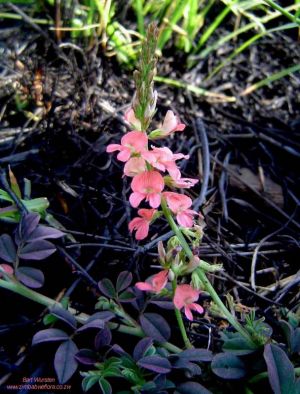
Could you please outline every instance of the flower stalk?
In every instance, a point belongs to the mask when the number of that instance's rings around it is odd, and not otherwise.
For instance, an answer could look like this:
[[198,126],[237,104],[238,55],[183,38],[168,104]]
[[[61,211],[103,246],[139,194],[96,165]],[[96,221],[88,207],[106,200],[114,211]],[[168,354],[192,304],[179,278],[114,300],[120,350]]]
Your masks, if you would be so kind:
[[[199,266],[198,270],[198,274],[202,283],[203,283],[207,292],[208,292],[215,303],[226,317],[230,324],[248,341],[253,342],[250,335],[238,322],[232,315],[220,298],[206,276],[205,272]],[[173,231],[177,237],[188,258],[193,259],[194,255],[188,244],[181,231],[175,222],[169,209],[164,199],[163,198],[161,204],[164,215],[170,226]]]

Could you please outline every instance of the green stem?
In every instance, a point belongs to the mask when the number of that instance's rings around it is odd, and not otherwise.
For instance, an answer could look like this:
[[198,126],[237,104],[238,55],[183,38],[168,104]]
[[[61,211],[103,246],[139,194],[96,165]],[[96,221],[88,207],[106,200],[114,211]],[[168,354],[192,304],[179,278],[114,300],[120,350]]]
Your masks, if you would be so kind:
[[[205,272],[200,269],[198,270],[200,279],[204,284],[207,291],[215,303],[219,308],[231,325],[248,341],[252,343],[253,342],[250,335],[238,322],[231,314],[222,301],[207,278]],[[161,205],[164,214],[171,228],[177,237],[186,254],[189,259],[193,259],[194,256],[187,242],[182,233],[175,222],[169,209],[164,199],[162,199]]]
[[[20,295],[44,306],[48,308],[55,305],[61,305],[60,303],[48,297],[34,291],[26,287],[18,282],[9,281],[9,280],[0,279],[0,287],[4,288]],[[132,335],[139,337],[144,337],[145,335],[143,331],[140,327],[131,327],[126,325],[110,322],[108,324],[109,328],[114,329],[122,333]],[[90,316],[86,314],[82,313],[78,315],[76,310],[72,308],[68,308],[69,312],[71,312],[79,323],[82,324],[86,323]],[[178,354],[183,350],[169,342],[164,342],[161,346],[173,353]]]
[[[182,317],[180,310],[175,307],[175,314],[180,331],[186,348],[191,348],[193,347],[189,340],[188,336],[187,335]],[[174,294],[177,286],[177,282],[175,278],[172,282],[173,295]]]
[[294,22],[300,25],[300,19],[299,19],[295,16],[287,11],[286,9],[282,7],[278,4],[276,3],[272,0],[264,0],[270,7],[278,11],[287,18],[293,22]]
[[[268,377],[268,372],[266,371],[264,372],[262,372],[256,375],[249,380],[248,381],[249,384],[254,384]],[[294,369],[295,375],[296,377],[300,376],[300,367],[298,367]]]

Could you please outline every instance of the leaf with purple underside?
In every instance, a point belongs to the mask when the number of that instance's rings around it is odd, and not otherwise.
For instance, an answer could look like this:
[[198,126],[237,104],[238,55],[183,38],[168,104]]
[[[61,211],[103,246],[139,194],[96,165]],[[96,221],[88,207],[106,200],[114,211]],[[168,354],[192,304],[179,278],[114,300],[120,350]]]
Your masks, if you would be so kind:
[[148,356],[141,358],[137,363],[139,366],[157,373],[165,374],[171,371],[172,366],[168,360],[168,359],[158,356]]
[[55,252],[56,248],[53,244],[49,242],[44,240],[39,240],[41,241],[36,241],[26,244],[21,250],[19,254],[20,259],[33,260],[41,260],[45,259]]
[[76,345],[71,339],[62,343],[58,348],[55,355],[54,362],[54,366],[57,376],[59,383],[62,384],[66,383],[70,379],[77,369],[78,365],[75,357],[79,350]]
[[44,284],[44,279],[45,281],[44,275],[42,271],[38,269],[30,267],[19,267],[15,272],[17,279],[25,285],[31,288],[39,288],[43,286]]
[[140,316],[140,323],[145,334],[150,337],[159,342],[163,343],[169,340],[171,334],[171,330],[169,325],[165,319],[161,316],[159,314],[153,313],[146,313]]
[[48,328],[50,329],[45,329],[38,332],[33,336],[32,341],[32,345],[35,345],[40,343],[58,341],[64,341],[69,339],[69,335],[63,331],[59,329],[53,328]]
[[0,238],[0,258],[6,261],[6,262],[13,263],[16,261],[16,248],[14,243],[11,237],[7,234],[3,234]]

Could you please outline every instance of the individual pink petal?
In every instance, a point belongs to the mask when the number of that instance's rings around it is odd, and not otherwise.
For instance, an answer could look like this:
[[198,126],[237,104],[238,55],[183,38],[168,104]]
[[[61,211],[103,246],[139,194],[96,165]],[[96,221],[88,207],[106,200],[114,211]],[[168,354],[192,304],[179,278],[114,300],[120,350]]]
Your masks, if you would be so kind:
[[124,173],[126,176],[133,177],[145,171],[146,169],[146,164],[145,160],[141,157],[133,157],[128,160],[124,167]]
[[149,231],[149,223],[145,221],[139,226],[139,227],[136,232],[136,237],[135,235],[136,240],[141,240],[145,239],[148,235]]
[[120,161],[124,162],[128,161],[131,155],[130,150],[125,148],[124,150],[122,147],[122,149],[117,156],[117,159]]
[[119,144],[109,144],[106,148],[106,152],[109,153],[121,150],[122,148],[123,147]]
[[194,310],[200,314],[202,314],[204,311],[203,307],[198,304],[194,303],[193,302],[190,306],[191,309]]
[[131,131],[124,135],[121,140],[121,145],[128,148],[133,152],[131,153],[140,153],[146,149],[148,145],[148,138],[146,134],[142,132],[138,131]]
[[185,306],[184,309],[185,316],[186,316],[188,320],[193,321],[193,316],[191,311],[190,306]]
[[156,209],[139,209],[138,212],[139,215],[143,218],[149,221],[151,221],[152,220],[154,216],[157,211]]
[[137,130],[141,130],[141,123],[136,117],[133,108],[129,108],[125,113],[124,115],[124,119],[130,124]]
[[191,228],[193,225],[193,216],[189,213],[185,211],[178,213],[176,216],[177,221],[180,226],[187,228]]
[[157,193],[153,193],[148,196],[149,204],[152,208],[158,208],[160,206],[161,200],[161,195]]
[[137,192],[135,192],[131,194],[129,198],[129,201],[132,207],[137,208],[142,200],[145,198],[145,195]]
[[146,282],[137,282],[135,285],[139,290],[144,291],[153,291],[153,288],[151,284]]

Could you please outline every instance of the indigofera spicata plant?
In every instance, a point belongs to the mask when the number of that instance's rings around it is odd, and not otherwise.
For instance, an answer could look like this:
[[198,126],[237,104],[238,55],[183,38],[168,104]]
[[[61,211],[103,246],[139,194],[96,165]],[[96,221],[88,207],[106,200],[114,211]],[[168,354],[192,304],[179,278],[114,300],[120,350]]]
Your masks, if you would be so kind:
[[[131,128],[120,140],[107,146],[107,153],[117,153],[116,159],[124,164],[124,176],[131,178],[131,190],[128,200],[135,213],[129,224],[129,232],[139,241],[145,240],[151,234],[153,222],[166,220],[174,234],[167,240],[158,243],[158,260],[161,267],[149,277],[135,282],[132,273],[123,270],[116,279],[102,278],[93,290],[98,300],[92,315],[76,312],[69,304],[67,297],[57,302],[29,288],[41,287],[45,278],[41,271],[31,266],[24,266],[24,261],[41,260],[55,252],[55,246],[48,240],[62,237],[65,233],[39,223],[40,217],[36,212],[19,213],[14,203],[8,208],[15,221],[20,221],[13,238],[5,233],[0,238],[0,286],[48,307],[48,314],[40,320],[45,326],[33,336],[32,345],[37,351],[41,345],[54,348],[54,368],[59,383],[67,383],[78,370],[83,378],[82,387],[84,391],[94,390],[106,394],[144,393],[207,394],[221,391],[225,384],[229,391],[235,389],[235,382],[242,384],[248,394],[254,393],[260,382],[269,378],[270,386],[275,394],[299,394],[300,311],[281,313],[274,341],[272,328],[250,307],[250,313],[240,313],[242,325],[231,312],[234,308],[233,300],[227,295],[227,308],[208,279],[206,275],[223,269],[220,264],[211,264],[202,260],[198,253],[203,234],[202,216],[194,207],[189,191],[199,180],[182,176],[177,162],[190,159],[186,153],[174,152],[167,146],[169,138],[185,131],[185,126],[172,110],[167,111],[159,127],[151,129],[152,119],[156,113],[157,93],[154,88],[153,79],[156,73],[156,58],[155,53],[157,34],[155,26],[151,24],[142,50],[138,71],[134,74],[136,89],[131,106],[124,116]],[[186,329],[185,322],[189,324],[190,332],[199,325],[204,312],[225,322],[227,329],[213,334],[213,346],[209,340],[207,349],[194,348]],[[174,312],[182,338],[176,338],[176,328],[168,321]],[[0,191],[0,199],[13,203],[4,191]],[[164,314],[158,313],[157,308],[164,308]],[[124,336],[132,336],[130,341],[124,341]],[[217,350],[222,347],[222,353],[212,354]],[[203,304],[204,295],[210,300]]]
[[[148,236],[152,223],[162,217],[166,219],[175,235],[170,239],[166,251],[161,243],[159,247],[160,261],[163,270],[156,274],[145,283],[140,282],[135,285],[141,290],[157,294],[161,293],[170,281],[172,290],[171,294],[179,327],[184,343],[188,349],[192,346],[186,333],[181,311],[185,312],[186,319],[193,321],[192,311],[200,314],[204,312],[203,307],[197,303],[200,293],[204,290],[208,292],[221,311],[229,321],[246,340],[251,342],[251,336],[237,321],[231,314],[218,296],[206,277],[205,272],[220,270],[221,266],[212,266],[200,260],[199,256],[192,251],[187,241],[192,239],[195,246],[200,243],[202,235],[202,229],[197,223],[197,218],[201,217],[200,213],[192,209],[193,201],[191,197],[183,193],[181,189],[189,189],[197,183],[197,179],[183,177],[177,164],[178,160],[188,160],[189,156],[179,152],[174,153],[166,145],[166,139],[176,132],[184,132],[185,126],[172,111],[168,110],[160,127],[154,130],[149,130],[156,109],[157,93],[154,89],[153,79],[156,73],[156,50],[157,30],[154,24],[149,27],[145,44],[142,48],[138,70],[134,74],[136,89],[131,108],[125,113],[125,119],[133,129],[122,137],[120,143],[114,143],[107,146],[107,153],[118,152],[116,159],[124,163],[124,175],[131,178],[131,193],[129,197],[129,202],[133,208],[139,208],[143,203],[147,207],[138,209],[137,216],[130,221],[129,226],[130,233],[134,233],[137,240],[143,240]],[[158,141],[162,141],[161,146],[153,145]]]

